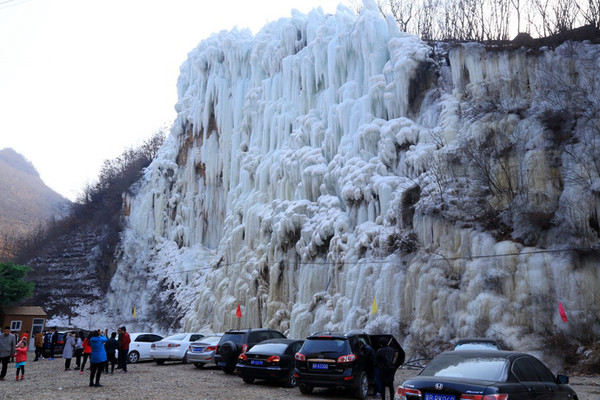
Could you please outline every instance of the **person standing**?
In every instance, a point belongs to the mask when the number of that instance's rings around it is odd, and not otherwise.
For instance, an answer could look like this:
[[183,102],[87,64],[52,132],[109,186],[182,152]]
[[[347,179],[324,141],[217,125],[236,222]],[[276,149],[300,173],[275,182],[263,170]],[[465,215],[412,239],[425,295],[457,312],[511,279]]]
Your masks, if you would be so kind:
[[0,360],[2,367],[0,373],[0,381],[4,380],[7,370],[8,364],[11,358],[15,352],[16,346],[15,335],[11,334],[10,327],[6,326],[3,331],[2,335],[0,335]]
[[25,374],[25,366],[27,359],[27,353],[28,349],[27,344],[27,340],[24,338],[16,345],[15,356],[16,380],[19,381],[19,371],[21,375],[20,381],[25,379],[24,372]]
[[115,355],[119,346],[119,344],[116,338],[116,332],[112,332],[110,338],[105,344],[106,351],[107,355],[107,359],[108,361],[106,365],[105,373],[109,373],[108,367],[111,366],[110,374],[114,373],[115,365],[117,362],[117,358]]
[[54,355],[55,349],[58,339],[58,334],[55,327],[54,326],[51,330],[49,341],[49,356],[48,360],[52,360],[54,359]]
[[87,360],[90,356],[92,349],[89,341],[91,337],[92,333],[91,331],[87,338],[84,339],[82,343],[82,349],[83,359],[81,365],[79,374],[83,374],[84,372],[85,365]]
[[81,359],[83,352],[83,341],[85,338],[84,332],[80,331],[76,336],[74,354],[74,356],[76,360],[76,369],[79,370],[81,365]]
[[71,363],[75,346],[75,340],[73,334],[70,332],[66,334],[66,337],[63,350],[62,357],[65,361],[65,371],[71,371]]
[[125,374],[127,371],[127,356],[129,351],[130,337],[126,330],[125,325],[117,329],[119,334],[118,338],[119,346],[118,350],[119,364],[119,369],[120,367]]
[[92,332],[89,342],[92,349],[90,357],[91,368],[89,386],[101,387],[100,380],[102,372],[106,367],[107,357],[105,345],[108,339],[103,335],[102,335],[100,330]]
[[[386,396],[385,392],[386,388],[389,390],[390,400],[394,400],[394,378],[397,367],[400,364],[404,362],[404,354],[403,350],[400,354],[389,345],[389,340],[384,337],[380,337],[380,347],[376,353],[376,361],[381,384],[381,392],[382,400],[385,400]],[[400,355],[401,361],[399,358]]]
[[34,362],[39,360],[40,356],[44,355],[43,354],[43,347],[44,341],[45,331],[41,331],[43,332],[37,332],[34,336],[35,356]]

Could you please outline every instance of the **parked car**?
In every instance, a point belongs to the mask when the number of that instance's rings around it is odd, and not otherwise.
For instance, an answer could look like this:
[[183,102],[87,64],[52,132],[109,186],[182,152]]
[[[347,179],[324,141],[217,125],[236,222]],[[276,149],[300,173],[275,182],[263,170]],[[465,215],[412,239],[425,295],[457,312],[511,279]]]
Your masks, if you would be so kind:
[[361,350],[359,343],[369,345],[376,351],[379,347],[380,339],[383,337],[387,339],[390,346],[397,350],[398,356],[395,363],[397,368],[404,360],[404,352],[397,340],[391,335],[370,335],[361,331],[352,331],[345,333],[322,332],[311,335],[305,341],[301,349],[295,355],[296,363],[295,374],[299,389],[302,394],[311,394],[314,387],[339,388],[352,390],[357,398],[366,399],[370,385],[374,385],[374,368],[365,352]]
[[224,333],[218,333],[218,334],[206,336],[195,342],[190,343],[187,353],[187,359],[188,363],[193,363],[198,368],[203,368],[207,364],[214,363],[216,366],[215,355],[217,345]]
[[480,338],[467,338],[458,340],[455,345],[454,350],[502,350],[502,348],[498,342],[494,339]]
[[[57,330],[57,340],[54,349],[54,356],[62,355],[64,347],[66,336],[69,331],[64,331],[58,332]],[[50,342],[51,332],[47,332],[45,337],[43,349],[43,357],[50,357]]]
[[577,395],[568,384],[568,377],[563,375],[555,375],[538,359],[528,354],[518,352],[491,350],[465,350],[463,351],[448,351],[434,358],[416,377],[408,379],[397,388],[397,398],[404,400],[430,399],[449,400],[469,399],[480,400],[494,400],[577,399]]
[[261,328],[257,329],[231,330],[224,333],[217,346],[215,357],[217,365],[223,369],[225,373],[234,373],[239,355],[246,352],[256,344],[269,339],[286,338],[283,334],[275,330]]
[[173,335],[151,344],[150,355],[153,360],[159,365],[163,364],[167,361],[182,361],[183,363],[187,363],[187,353],[190,343],[198,340],[204,337],[204,335],[200,333],[181,333]]
[[294,375],[295,359],[295,355],[302,346],[304,340],[286,339],[271,339],[258,343],[246,352],[239,355],[236,369],[239,376],[241,376],[245,383],[252,384],[256,379],[263,380],[268,380],[281,381],[288,387],[292,387],[296,386],[296,379]]
[[141,360],[151,359],[150,352],[152,343],[154,343],[163,339],[163,336],[157,334],[144,332],[139,332],[135,333],[130,333],[130,340],[129,351],[127,357],[128,363],[135,363]]

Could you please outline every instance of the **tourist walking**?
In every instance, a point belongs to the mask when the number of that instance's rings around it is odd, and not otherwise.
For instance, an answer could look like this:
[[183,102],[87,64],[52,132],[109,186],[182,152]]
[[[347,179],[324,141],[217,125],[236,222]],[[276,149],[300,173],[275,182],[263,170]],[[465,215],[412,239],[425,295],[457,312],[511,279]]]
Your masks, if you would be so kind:
[[22,340],[17,344],[15,352],[15,357],[16,379],[18,382],[19,378],[19,372],[20,374],[20,380],[25,380],[25,366],[27,359],[27,350],[28,352],[27,339],[22,337]]
[[6,376],[8,364],[12,356],[14,355],[16,347],[16,343],[15,336],[11,332],[9,326],[5,326],[2,335],[0,335],[0,361],[2,365],[0,373],[0,381],[4,380],[5,376]]
[[380,378],[381,386],[381,394],[382,400],[385,400],[386,396],[386,387],[389,391],[390,400],[394,400],[394,378],[396,370],[400,364],[404,363],[404,352],[401,348],[399,351],[394,350],[390,345],[389,340],[384,337],[380,337],[380,347],[376,353],[376,360]]
[[56,330],[56,326],[51,329],[49,340],[49,355],[48,360],[53,360],[54,358],[55,349],[58,339],[58,334]]
[[92,332],[89,342],[92,349],[90,357],[91,368],[89,386],[101,387],[100,380],[102,372],[105,368],[107,361],[107,356],[105,348],[105,343],[108,339],[103,335],[102,335],[100,330]]
[[119,369],[120,367],[125,374],[127,371],[127,356],[129,351],[130,337],[126,330],[126,326],[121,326],[123,327],[118,328],[118,334],[119,349],[118,354],[119,360]]
[[71,371],[71,363],[73,356],[75,346],[75,342],[74,335],[70,332],[66,334],[62,356],[65,361],[65,371]]

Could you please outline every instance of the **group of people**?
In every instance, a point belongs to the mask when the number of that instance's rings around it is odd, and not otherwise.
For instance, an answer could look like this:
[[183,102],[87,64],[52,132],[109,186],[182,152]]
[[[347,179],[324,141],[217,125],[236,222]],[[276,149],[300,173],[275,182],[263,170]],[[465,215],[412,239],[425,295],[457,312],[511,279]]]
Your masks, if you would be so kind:
[[[118,329],[118,338],[115,331],[108,338],[108,330],[104,331],[98,330],[92,331],[86,336],[83,331],[78,333],[68,332],[65,337],[62,357],[64,361],[64,371],[72,371],[71,365],[72,359],[76,359],[75,369],[79,370],[79,374],[83,374],[87,360],[90,359],[90,375],[89,386],[100,387],[100,379],[102,372],[109,373],[114,373],[116,363],[125,374],[127,370],[127,357],[130,341],[130,337],[124,326]],[[27,360],[28,342],[29,336],[24,334],[18,342],[15,335],[11,333],[10,327],[5,327],[0,338],[0,360],[2,367],[0,374],[0,380],[4,380],[6,375],[9,362],[14,357],[16,372],[16,380],[23,380],[25,376],[25,365]],[[35,362],[43,357],[45,344],[49,351],[48,361],[53,359],[58,337],[55,327],[49,333],[43,332],[37,332],[34,339],[35,351]],[[115,356],[118,351],[118,358]]]

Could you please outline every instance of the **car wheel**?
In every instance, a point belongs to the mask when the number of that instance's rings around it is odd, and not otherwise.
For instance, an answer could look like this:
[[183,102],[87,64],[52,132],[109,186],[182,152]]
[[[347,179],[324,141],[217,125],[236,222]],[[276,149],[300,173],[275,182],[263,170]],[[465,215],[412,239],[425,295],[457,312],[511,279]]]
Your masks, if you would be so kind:
[[298,387],[301,393],[304,394],[311,394],[313,390],[313,387],[309,386],[305,384],[299,384]]
[[285,382],[285,386],[291,388],[296,386],[297,384],[296,378],[294,372],[294,368],[291,368],[287,378]]
[[139,353],[136,351],[131,351],[130,353],[129,351],[128,357],[127,359],[128,363],[133,363],[131,364],[138,362],[140,357]]
[[201,369],[203,368],[205,364],[203,363],[197,362],[193,364],[196,366],[194,367]]
[[183,364],[187,364],[188,362],[188,360],[187,353],[186,353],[183,358],[182,361]]
[[357,389],[355,394],[358,399],[364,400],[367,398],[369,386],[368,381],[367,374],[364,372],[362,372],[359,378],[359,385]]
[[160,359],[156,359],[155,361],[157,365],[163,365],[165,362],[165,360]]
[[243,381],[248,384],[253,384],[255,380],[254,378],[244,377],[243,376]]

